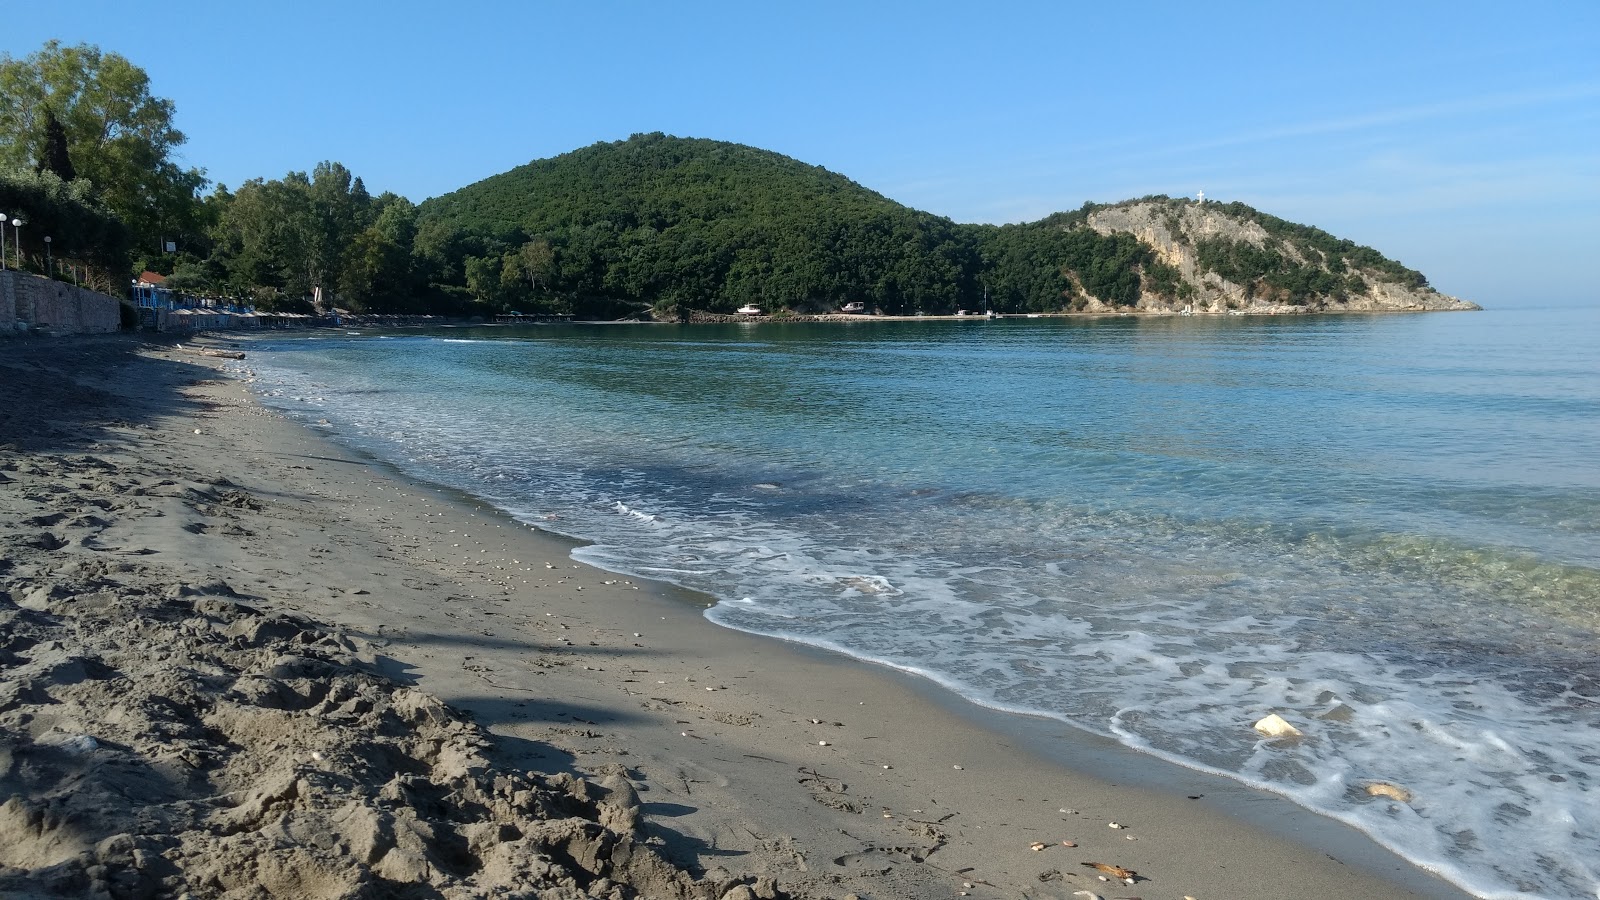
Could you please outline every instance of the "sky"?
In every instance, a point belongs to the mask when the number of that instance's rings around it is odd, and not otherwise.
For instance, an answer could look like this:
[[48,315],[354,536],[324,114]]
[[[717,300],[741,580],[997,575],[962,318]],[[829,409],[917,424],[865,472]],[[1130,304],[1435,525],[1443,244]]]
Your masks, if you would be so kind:
[[0,17],[0,52],[24,58],[52,38],[122,54],[150,73],[152,92],[175,102],[177,127],[188,136],[179,161],[226,185],[310,170],[319,160],[341,161],[377,193],[388,189],[420,202],[536,159],[652,131],[753,145],[825,167],[904,204],[963,222],[1028,222],[1057,211],[1152,194],[1232,200],[1366,244],[1426,274],[1439,290],[1491,306],[1600,300],[1600,1],[1267,3],[1189,2],[745,2],[371,2],[363,0],[60,2],[8,4]]

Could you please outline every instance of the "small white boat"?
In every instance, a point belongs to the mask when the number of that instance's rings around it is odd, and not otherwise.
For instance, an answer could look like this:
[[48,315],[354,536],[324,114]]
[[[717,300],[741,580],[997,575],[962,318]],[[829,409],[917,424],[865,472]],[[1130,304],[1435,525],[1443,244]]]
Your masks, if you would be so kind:
[[738,309],[737,313],[741,315],[760,315],[763,311],[758,307],[752,304],[746,304]]
[[863,314],[865,310],[864,302],[857,301],[844,304],[839,311],[845,314]]

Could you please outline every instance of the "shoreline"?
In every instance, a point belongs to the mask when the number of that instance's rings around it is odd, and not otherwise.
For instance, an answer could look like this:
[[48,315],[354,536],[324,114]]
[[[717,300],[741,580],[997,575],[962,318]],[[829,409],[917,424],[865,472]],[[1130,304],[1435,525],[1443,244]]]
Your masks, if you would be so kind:
[[[579,542],[518,522],[482,500],[410,479],[260,405],[238,379],[216,377],[231,361],[175,355],[170,349],[147,351],[126,367],[152,384],[165,378],[189,399],[147,417],[161,444],[112,425],[69,432],[50,453],[81,452],[100,435],[116,457],[214,473],[259,503],[230,515],[239,537],[208,527],[195,532],[152,521],[126,523],[159,558],[203,578],[220,578],[261,606],[328,622],[375,648],[375,665],[393,679],[417,686],[469,716],[495,743],[484,752],[496,767],[588,773],[623,770],[642,801],[645,830],[665,858],[701,876],[718,870],[765,877],[799,897],[1070,896],[1076,891],[1269,899],[1332,892],[1355,897],[1468,896],[1339,823],[1223,778],[1186,770],[1065,725],[976,707],[922,678],[825,651],[724,629],[699,615],[710,599],[673,586],[613,575],[570,559]],[[1119,864],[1139,872],[1136,888],[1099,882],[1088,861]],[[61,342],[54,364],[73,377],[109,385],[98,373],[74,371],[73,343]],[[115,421],[116,408],[93,413]]]
[[705,318],[684,322],[628,319],[614,320],[575,320],[564,322],[540,322],[528,323],[485,321],[481,326],[526,327],[561,325],[697,325],[815,323],[850,324],[868,322],[978,322],[1006,320],[1065,319],[1107,319],[1126,318],[1149,319],[1186,318],[1218,319],[1231,318],[1272,318],[1310,316],[1378,315],[1484,311],[1482,306],[1430,309],[1423,308],[1357,309],[1311,309],[1296,307],[1267,308],[1263,307],[1215,311],[1194,311],[1189,313],[1164,309],[1143,309],[1053,312],[1032,314],[1008,313],[989,316],[979,313],[964,315],[882,315],[837,313],[776,315],[706,314]]

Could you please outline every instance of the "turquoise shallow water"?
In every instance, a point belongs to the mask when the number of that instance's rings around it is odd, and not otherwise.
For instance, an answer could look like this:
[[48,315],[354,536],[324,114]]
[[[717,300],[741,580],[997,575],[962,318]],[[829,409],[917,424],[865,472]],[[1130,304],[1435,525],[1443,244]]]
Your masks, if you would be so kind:
[[[1572,308],[1361,317],[1046,320],[701,327],[563,327],[304,337],[270,341],[251,359],[268,400],[417,475],[479,494],[523,518],[595,542],[577,553],[595,565],[699,588],[719,600],[707,615],[725,626],[807,642],[926,675],[978,703],[1058,718],[1184,765],[1229,774],[1356,825],[1409,858],[1485,896],[1595,897],[1600,883],[1600,429],[1600,311]],[[1275,711],[1305,732],[1295,741],[1264,741],[1249,725]],[[1371,797],[1364,787],[1378,781],[1406,786],[1411,803]]]

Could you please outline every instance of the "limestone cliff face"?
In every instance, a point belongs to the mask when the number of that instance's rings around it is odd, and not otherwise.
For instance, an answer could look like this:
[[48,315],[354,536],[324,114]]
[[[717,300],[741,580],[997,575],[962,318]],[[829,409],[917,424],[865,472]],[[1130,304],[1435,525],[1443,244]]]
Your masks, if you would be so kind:
[[[1102,234],[1129,233],[1150,247],[1159,263],[1176,271],[1176,278],[1162,284],[1147,265],[1137,309],[1145,312],[1248,313],[1256,314],[1361,311],[1481,310],[1481,306],[1434,291],[1419,275],[1379,256],[1373,251],[1310,229],[1262,215],[1239,204],[1200,203],[1182,199],[1151,199],[1090,210],[1084,224]],[[1274,260],[1254,268],[1218,264],[1217,257],[1227,255],[1230,248],[1244,249],[1255,260]],[[1091,295],[1081,301],[1087,310],[1112,308]],[[1228,271],[1232,280],[1217,269]]]

